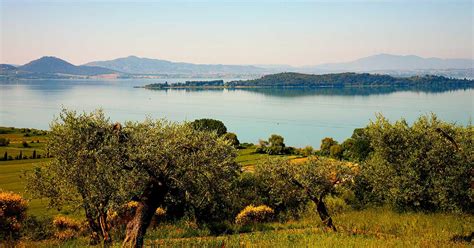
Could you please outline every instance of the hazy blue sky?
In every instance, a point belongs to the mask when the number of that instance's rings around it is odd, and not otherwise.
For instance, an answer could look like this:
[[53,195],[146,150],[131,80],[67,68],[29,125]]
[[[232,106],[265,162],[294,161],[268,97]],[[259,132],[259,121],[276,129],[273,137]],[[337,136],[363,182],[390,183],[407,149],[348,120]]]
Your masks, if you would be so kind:
[[473,11],[473,1],[403,1],[310,1],[298,2],[269,1],[142,1],[138,3],[130,1],[44,1],[0,0],[1,30],[1,44],[0,63],[22,64],[45,55],[57,56],[79,65],[94,60],[104,60],[131,55],[154,58],[199,63],[256,64],[280,64],[303,65],[345,61],[378,53],[413,54],[425,57],[460,58],[474,58],[473,43],[474,29]]

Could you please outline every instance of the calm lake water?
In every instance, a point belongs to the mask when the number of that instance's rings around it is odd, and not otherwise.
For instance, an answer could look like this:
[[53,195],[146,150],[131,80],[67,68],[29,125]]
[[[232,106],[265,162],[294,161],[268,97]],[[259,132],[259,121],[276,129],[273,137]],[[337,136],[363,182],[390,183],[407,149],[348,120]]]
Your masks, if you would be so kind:
[[154,118],[165,118],[175,121],[191,121],[198,118],[212,118],[222,120],[230,131],[236,133],[241,142],[257,143],[259,139],[265,139],[274,133],[282,135],[287,145],[298,146],[312,145],[318,147],[322,138],[329,137],[342,141],[350,136],[355,128],[366,126],[369,121],[375,119],[375,113],[381,113],[391,120],[396,120],[403,117],[411,122],[421,115],[433,112],[444,120],[466,125],[474,115],[474,89],[433,89],[421,91],[410,89],[377,88],[351,89],[287,89],[219,90],[150,90],[132,87],[157,82],[182,82],[187,79],[139,80],[97,80],[44,80],[5,82],[0,82],[0,126],[29,127],[48,130],[50,121],[58,114],[62,106],[80,111],[90,111],[101,107],[113,121],[142,120],[147,116]]

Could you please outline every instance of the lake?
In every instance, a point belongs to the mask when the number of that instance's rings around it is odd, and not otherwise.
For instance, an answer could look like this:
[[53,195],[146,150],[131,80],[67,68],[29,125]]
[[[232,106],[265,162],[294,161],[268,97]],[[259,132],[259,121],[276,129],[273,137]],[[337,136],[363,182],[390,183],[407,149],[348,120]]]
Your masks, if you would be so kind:
[[422,114],[436,113],[441,119],[465,125],[474,117],[474,89],[433,89],[427,90],[384,88],[331,88],[309,89],[274,89],[154,90],[132,87],[159,82],[182,82],[189,79],[126,79],[122,80],[40,80],[5,82],[0,82],[0,126],[26,127],[48,129],[50,121],[60,112],[61,107],[82,111],[91,111],[97,108],[103,108],[112,121],[141,120],[148,116],[152,118],[164,118],[175,121],[191,121],[198,118],[210,118],[222,120],[230,132],[235,132],[241,142],[257,143],[259,139],[266,139],[272,134],[279,134],[283,136],[287,145],[302,147],[308,145],[319,147],[320,140],[325,137],[332,137],[340,141],[350,137],[355,128],[366,126],[370,120],[375,119],[375,113],[381,113],[393,121],[403,117],[410,122]]

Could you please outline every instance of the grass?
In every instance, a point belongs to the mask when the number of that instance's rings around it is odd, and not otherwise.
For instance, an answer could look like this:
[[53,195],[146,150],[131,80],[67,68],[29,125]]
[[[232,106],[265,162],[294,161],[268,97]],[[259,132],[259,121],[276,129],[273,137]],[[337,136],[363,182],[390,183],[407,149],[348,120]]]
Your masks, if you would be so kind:
[[[246,171],[252,171],[254,170],[254,166],[260,161],[265,159],[269,157],[271,155],[266,154],[256,153],[255,150],[256,147],[246,147],[248,148],[240,149],[238,151],[238,156],[235,161],[242,165],[243,169]],[[272,157],[277,157],[277,156],[290,158],[291,159],[297,159],[301,157],[294,155],[272,155]]]
[[[339,230],[335,233],[324,229],[318,216],[311,210],[304,218],[283,223],[272,223],[260,224],[251,228],[250,232],[229,235],[211,236],[207,229],[198,227],[194,224],[183,221],[174,224],[166,223],[159,225],[157,229],[149,229],[145,241],[147,247],[157,246],[162,247],[307,247],[472,247],[472,243],[451,241],[455,235],[466,235],[472,231],[474,224],[474,219],[472,215],[438,213],[434,214],[420,213],[398,213],[382,208],[375,208],[359,211],[351,210],[335,215],[334,220]],[[88,246],[86,237],[61,243],[56,241],[24,243],[25,247],[47,247],[57,245],[64,247],[84,247]],[[116,242],[112,247],[120,247],[120,242]]]
[[[0,138],[7,138],[11,143],[7,146],[0,146],[0,158],[4,159],[3,158],[6,151],[7,157],[10,156],[14,158],[19,155],[21,151],[23,157],[25,156],[31,158],[33,154],[33,151],[36,151],[36,155],[41,155],[43,158],[46,154],[45,149],[45,142],[47,141],[47,137],[44,133],[44,131],[32,129],[21,129],[6,127],[0,127]],[[26,141],[27,147],[22,144]]]
[[[350,210],[334,215],[333,218],[338,229],[337,233],[327,231],[323,226],[313,207],[309,210],[302,219],[289,221],[282,223],[277,222],[261,224],[243,228],[233,225],[234,234],[228,235],[212,236],[210,230],[204,227],[199,227],[193,223],[184,220],[172,223],[162,223],[155,229],[149,229],[146,238],[146,246],[177,247],[349,247],[472,247],[472,243],[450,241],[456,235],[466,235],[474,231],[474,216],[465,214],[421,213],[397,213],[384,208],[370,209],[360,211]],[[0,161],[0,189],[16,192],[28,198],[25,188],[24,172],[30,171],[37,165],[47,163],[49,159],[26,159],[20,160]],[[11,152],[22,150],[25,156],[33,149],[43,152],[45,136],[36,136],[24,137],[22,132],[0,133],[0,137],[9,137],[11,141],[10,145],[6,147],[0,147],[0,157],[4,151]],[[77,239],[66,241],[49,240],[36,242],[22,240],[18,247],[49,247],[53,246],[68,247],[88,247],[88,237],[81,237]],[[29,202],[28,214],[39,216],[53,216],[58,214],[71,215],[77,217],[81,216],[80,212],[71,213],[47,208],[47,201],[35,199]],[[237,161],[247,170],[251,171],[257,162],[270,156],[265,154],[257,154],[254,147],[238,150]],[[24,139],[28,141],[40,139],[40,143],[32,143],[32,148],[23,148],[21,143]],[[289,156],[297,163],[306,159],[296,156]],[[112,247],[120,247],[122,243],[116,242]]]

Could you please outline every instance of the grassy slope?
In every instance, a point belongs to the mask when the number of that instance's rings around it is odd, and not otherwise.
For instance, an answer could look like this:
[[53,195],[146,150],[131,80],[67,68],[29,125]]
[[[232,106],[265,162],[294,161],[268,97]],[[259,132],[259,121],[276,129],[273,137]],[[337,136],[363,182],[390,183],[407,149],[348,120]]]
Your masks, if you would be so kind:
[[[474,224],[474,217],[470,215],[412,213],[400,214],[384,209],[372,209],[361,211],[349,211],[334,216],[335,223],[339,229],[338,233],[326,232],[322,226],[318,216],[311,210],[306,217],[300,220],[283,223],[270,223],[255,227],[253,232],[232,235],[210,236],[208,229],[200,229],[185,222],[160,225],[159,229],[149,231],[147,235],[147,243],[170,247],[220,247],[223,243],[227,247],[358,247],[470,247],[470,243],[454,242],[449,241],[454,235],[470,233]],[[0,161],[0,189],[17,192],[28,197],[24,190],[25,183],[23,173],[30,170],[36,165],[47,162],[47,159],[30,159],[24,160]],[[237,161],[243,165],[245,169],[252,170],[254,165],[269,155],[255,154],[253,148],[239,150]],[[27,247],[48,247],[59,244],[63,247],[82,247],[87,246],[87,237],[63,243],[56,241],[30,242],[21,244]],[[29,206],[29,214],[55,216],[59,211],[47,208],[47,201],[31,200]],[[20,134],[14,135],[8,134],[14,141],[8,148],[20,145],[23,139]],[[42,139],[37,147],[33,148],[41,151]],[[113,245],[120,248],[120,242]],[[36,140],[34,136],[28,139]],[[68,214],[64,210],[61,214]]]
[[[210,236],[207,231],[185,222],[170,224],[162,224],[156,229],[148,231],[145,242],[147,247],[273,247],[406,247],[472,247],[472,243],[450,241],[454,235],[468,234],[474,225],[474,217],[468,215],[409,213],[402,214],[384,209],[371,209],[360,211],[348,211],[334,216],[334,221],[339,229],[337,233],[326,231],[318,217],[310,213],[301,220],[282,223],[273,223],[263,224],[254,227],[252,232],[230,235]],[[58,243],[58,241],[51,241],[35,243],[24,243],[26,247],[49,247],[55,245],[61,245],[61,247],[87,247],[87,238],[81,238],[64,243]],[[120,242],[116,242],[112,247],[120,247]]]

